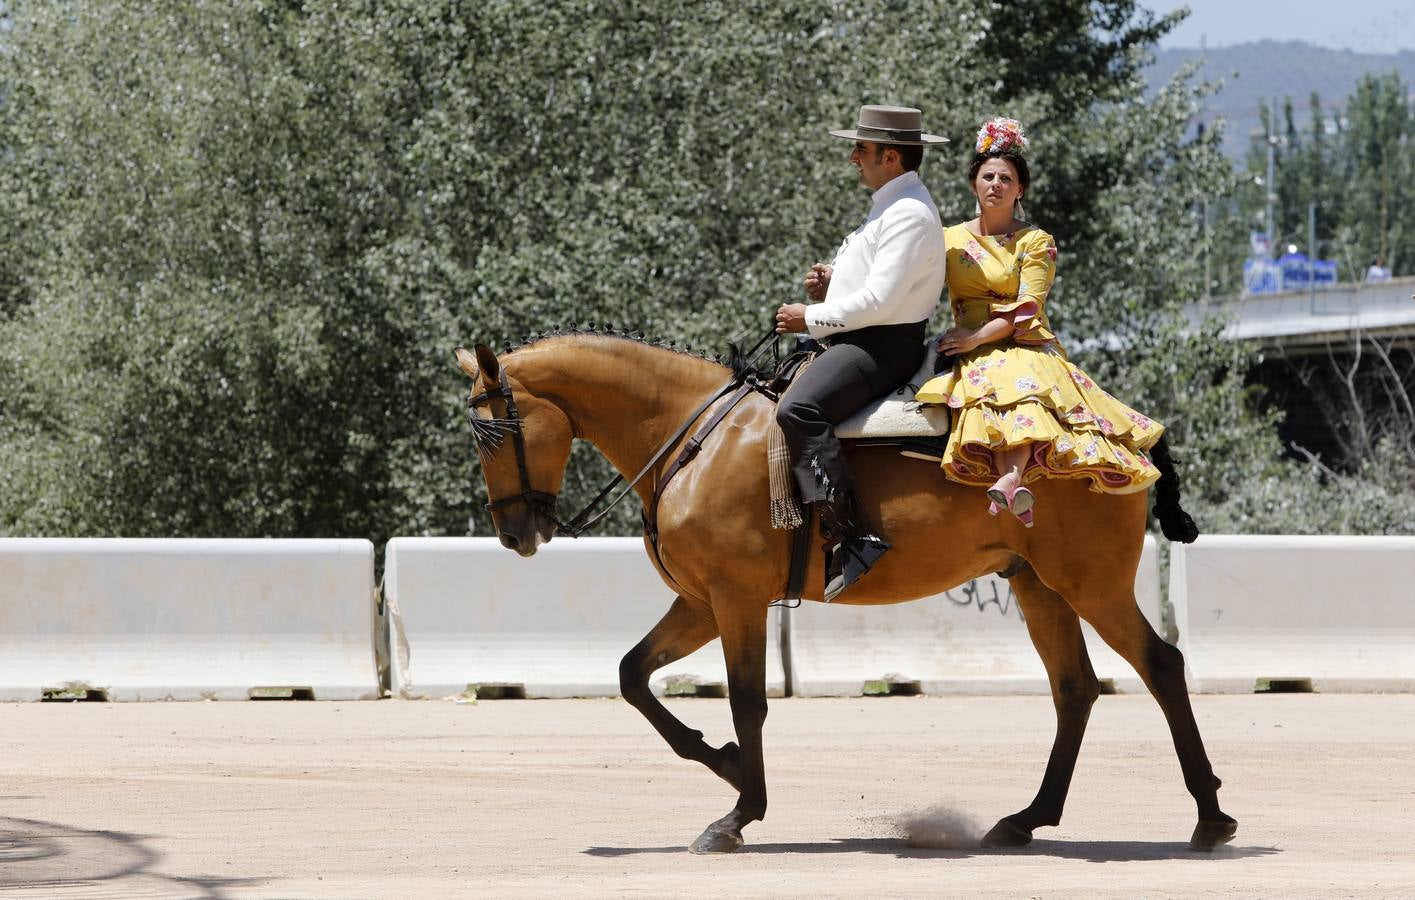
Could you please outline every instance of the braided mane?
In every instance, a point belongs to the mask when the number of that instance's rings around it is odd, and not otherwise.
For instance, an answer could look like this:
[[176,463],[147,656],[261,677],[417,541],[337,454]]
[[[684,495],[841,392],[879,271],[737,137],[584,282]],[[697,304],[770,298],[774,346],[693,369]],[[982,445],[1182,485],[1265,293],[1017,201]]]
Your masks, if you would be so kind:
[[680,346],[677,340],[648,338],[642,330],[618,330],[611,324],[599,324],[588,322],[583,324],[558,325],[546,331],[529,333],[514,345],[508,342],[502,348],[502,354],[510,354],[546,339],[555,337],[585,335],[611,337],[671,351],[680,354],[724,365],[723,354],[695,350],[684,345]]

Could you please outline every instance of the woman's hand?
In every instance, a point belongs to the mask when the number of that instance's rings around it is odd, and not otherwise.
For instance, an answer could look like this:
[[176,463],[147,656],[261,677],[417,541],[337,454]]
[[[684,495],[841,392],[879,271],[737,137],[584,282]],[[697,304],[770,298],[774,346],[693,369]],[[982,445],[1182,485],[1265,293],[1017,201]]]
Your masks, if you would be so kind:
[[976,348],[980,343],[977,330],[955,326],[944,332],[938,340],[938,350],[946,355],[953,356],[968,352]]
[[813,265],[804,278],[804,288],[808,299],[819,302],[824,299],[833,273],[833,268],[828,264],[818,263]]

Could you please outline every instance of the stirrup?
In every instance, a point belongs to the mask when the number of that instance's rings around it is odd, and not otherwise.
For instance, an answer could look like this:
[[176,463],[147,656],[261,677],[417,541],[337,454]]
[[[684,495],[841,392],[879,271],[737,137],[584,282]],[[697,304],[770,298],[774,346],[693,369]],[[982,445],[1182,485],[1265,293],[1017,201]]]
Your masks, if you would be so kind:
[[866,574],[891,546],[876,535],[864,535],[844,538],[832,551],[833,558],[832,563],[840,564],[840,572],[830,579],[825,588],[824,595],[825,602],[831,602],[846,589]]

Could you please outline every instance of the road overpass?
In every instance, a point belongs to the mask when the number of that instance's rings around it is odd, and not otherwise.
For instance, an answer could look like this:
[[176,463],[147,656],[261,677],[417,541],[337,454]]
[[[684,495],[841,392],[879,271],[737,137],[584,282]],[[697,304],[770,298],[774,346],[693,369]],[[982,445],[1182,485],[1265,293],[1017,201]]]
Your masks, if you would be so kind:
[[1221,335],[1228,340],[1258,341],[1264,348],[1278,348],[1297,353],[1347,344],[1357,337],[1393,340],[1402,344],[1415,344],[1415,277],[1406,277],[1375,284],[1347,283],[1324,289],[1214,298],[1186,305],[1185,313],[1195,325],[1214,316],[1227,323]]

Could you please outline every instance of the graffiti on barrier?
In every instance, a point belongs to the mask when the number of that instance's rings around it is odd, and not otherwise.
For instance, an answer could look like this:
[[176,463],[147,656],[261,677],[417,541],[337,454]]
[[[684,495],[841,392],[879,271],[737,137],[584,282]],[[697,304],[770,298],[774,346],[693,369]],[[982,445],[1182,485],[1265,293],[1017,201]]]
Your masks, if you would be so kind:
[[974,607],[979,612],[985,612],[988,606],[996,607],[997,613],[1005,617],[1015,614],[1019,621],[1024,618],[1009,583],[997,578],[971,580],[962,586],[944,592],[945,597],[959,607]]

